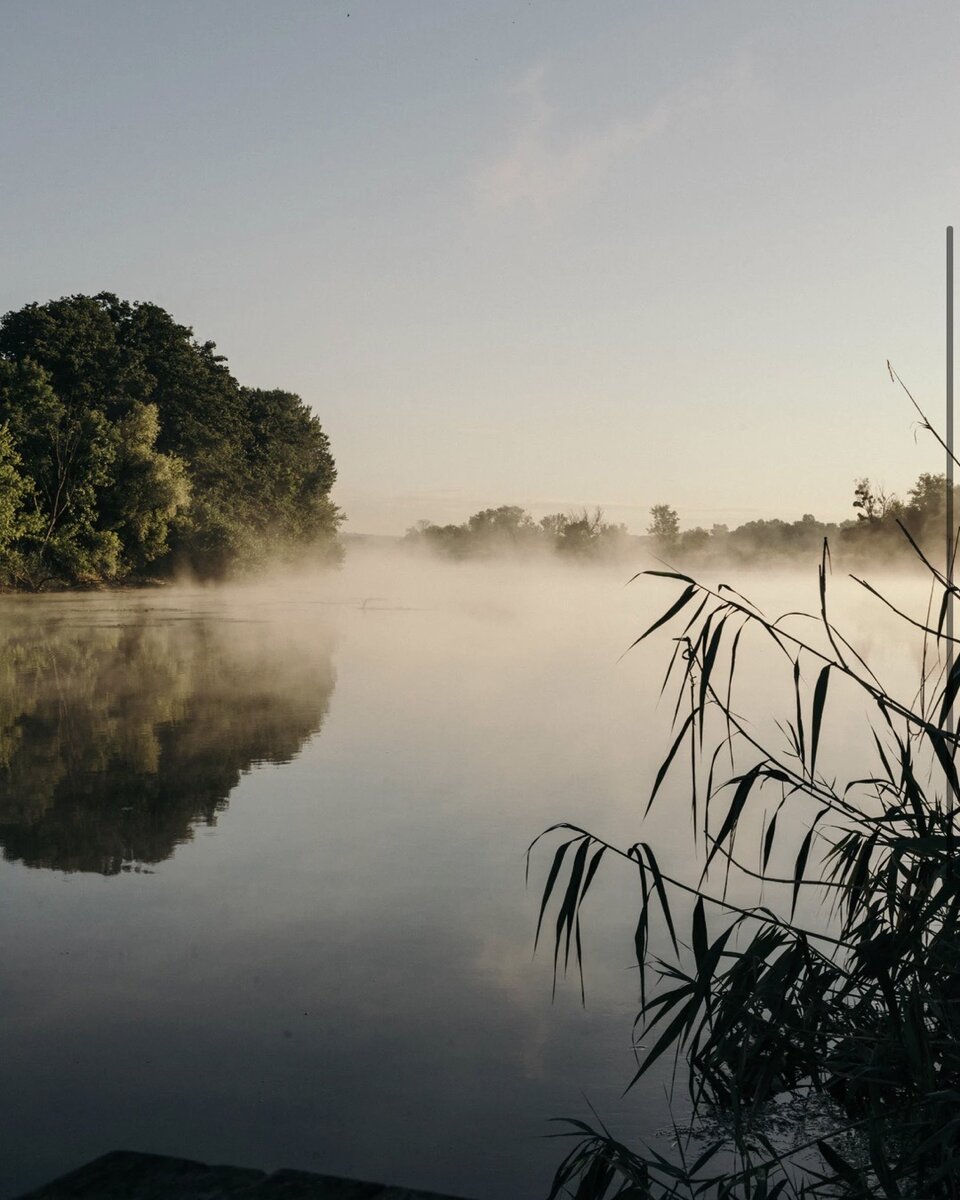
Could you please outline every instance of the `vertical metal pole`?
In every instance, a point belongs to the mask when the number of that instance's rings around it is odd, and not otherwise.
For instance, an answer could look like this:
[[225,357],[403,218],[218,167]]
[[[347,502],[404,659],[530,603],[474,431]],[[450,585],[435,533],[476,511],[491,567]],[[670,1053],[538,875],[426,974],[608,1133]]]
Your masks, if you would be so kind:
[[[954,605],[952,589],[954,577],[954,553],[956,533],[954,515],[954,385],[953,238],[953,226],[948,226],[946,230],[946,435],[946,495],[945,499],[946,575],[948,586],[946,609],[946,677],[949,682],[954,666]],[[947,727],[952,734],[954,728],[953,711],[947,714]]]

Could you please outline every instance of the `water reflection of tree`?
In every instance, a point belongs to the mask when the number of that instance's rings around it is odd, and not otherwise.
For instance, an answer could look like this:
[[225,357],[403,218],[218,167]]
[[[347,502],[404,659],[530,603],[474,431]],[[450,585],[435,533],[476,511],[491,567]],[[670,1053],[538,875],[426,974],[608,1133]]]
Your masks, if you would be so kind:
[[159,620],[125,612],[114,624],[79,625],[61,618],[8,622],[0,638],[0,845],[5,859],[37,867],[114,874],[167,859],[178,845],[190,840],[195,824],[213,825],[242,773],[258,762],[288,762],[322,725],[335,682],[330,640],[314,632],[301,638],[273,623],[217,620],[210,618]]

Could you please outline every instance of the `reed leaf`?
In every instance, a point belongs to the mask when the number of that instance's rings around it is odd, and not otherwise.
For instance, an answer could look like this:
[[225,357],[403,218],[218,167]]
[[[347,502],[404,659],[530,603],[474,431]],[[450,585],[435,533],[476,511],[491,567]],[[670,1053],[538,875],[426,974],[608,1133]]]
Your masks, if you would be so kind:
[[[794,613],[773,621],[728,584],[712,589],[677,571],[646,572],[676,583],[680,593],[631,645],[632,649],[681,615],[685,621],[663,682],[677,688],[673,728],[643,813],[665,794],[677,805],[688,786],[698,835],[698,770],[707,772],[702,872],[690,881],[664,872],[647,840],[621,850],[566,822],[546,832],[558,837],[544,881],[534,942],[551,912],[554,924],[554,983],[574,955],[583,992],[582,906],[600,868],[615,859],[630,861],[641,883],[633,946],[641,981],[635,1029],[643,1042],[627,1091],[668,1053],[687,1066],[687,1091],[696,1122],[721,1113],[726,1133],[689,1157],[681,1146],[667,1156],[652,1146],[633,1151],[584,1123],[570,1126],[577,1143],[558,1168],[550,1197],[734,1200],[844,1200],[880,1196],[917,1200],[960,1200],[960,782],[955,764],[957,740],[947,721],[960,692],[960,663],[948,673],[936,697],[927,692],[927,646],[915,700],[909,705],[886,690],[858,650],[833,626],[828,607],[829,547],[825,542],[818,570],[819,630],[816,643],[793,632]],[[783,653],[790,717],[779,722],[783,744],[734,710],[732,701],[746,630],[756,630]],[[837,702],[826,703],[837,674],[866,703],[865,766],[850,779],[830,780],[825,733]],[[804,1105],[821,1100],[831,1106],[831,1125],[784,1147],[767,1135],[762,1121],[776,1096]],[[747,810],[763,814],[756,871],[734,857],[734,843]],[[916,621],[865,584],[912,631],[937,647],[944,641],[945,601],[936,620]],[[805,827],[786,878],[773,874],[774,850],[799,821]],[[813,902],[823,895],[822,919],[802,926],[796,917],[802,887]],[[764,888],[753,905],[732,903],[731,877]],[[712,887],[706,870],[721,852],[725,862],[723,886]],[[671,771],[682,747],[690,748],[690,781]],[[677,936],[678,901],[689,914],[689,938]],[[947,582],[916,547],[938,587]],[[714,723],[726,732],[711,741]]]

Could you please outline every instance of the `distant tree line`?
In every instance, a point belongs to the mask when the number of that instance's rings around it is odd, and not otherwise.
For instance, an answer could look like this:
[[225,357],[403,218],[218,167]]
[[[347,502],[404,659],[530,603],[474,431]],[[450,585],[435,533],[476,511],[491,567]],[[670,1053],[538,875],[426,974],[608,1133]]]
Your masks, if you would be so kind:
[[[732,529],[725,524],[682,530],[679,513],[666,503],[652,506],[645,538],[631,534],[625,525],[606,522],[601,508],[548,515],[537,521],[520,506],[507,505],[481,510],[461,524],[438,525],[424,519],[405,532],[406,544],[428,548],[447,558],[462,559],[548,550],[573,559],[616,559],[644,544],[668,560],[720,558],[747,563],[819,554],[826,537],[833,551],[849,559],[911,559],[910,538],[925,552],[943,555],[946,483],[944,474],[923,473],[903,500],[863,477],[855,481],[852,518],[839,522],[822,522],[810,513],[793,522],[776,519],[755,519]],[[956,511],[960,519],[960,487],[956,491]]]
[[437,525],[424,520],[408,530],[404,539],[407,544],[426,547],[442,555],[456,559],[504,554],[549,551],[571,558],[616,558],[633,541],[624,525],[606,522],[600,508],[569,513],[555,513],[544,517],[538,522],[521,507],[510,504],[477,512],[462,524]]
[[125,302],[109,292],[28,305],[0,319],[0,586],[29,588],[85,585],[161,576],[186,569],[202,577],[221,577],[274,555],[307,548],[321,559],[339,558],[339,512],[328,496],[337,475],[327,436],[301,399],[290,392],[241,387],[212,343],[199,341],[157,304]]
[[[856,479],[853,500],[854,517],[838,523],[825,523],[806,513],[799,521],[789,522],[777,519],[753,520],[731,530],[725,525],[714,524],[710,530],[698,527],[681,531],[679,514],[667,504],[654,505],[647,530],[660,554],[667,558],[722,558],[746,562],[818,553],[826,537],[832,550],[851,558],[915,559],[909,538],[925,552],[942,553],[945,526],[946,480],[943,474],[923,473],[908,492],[906,501],[874,485],[869,478]],[[956,489],[957,512],[960,517],[960,489]]]

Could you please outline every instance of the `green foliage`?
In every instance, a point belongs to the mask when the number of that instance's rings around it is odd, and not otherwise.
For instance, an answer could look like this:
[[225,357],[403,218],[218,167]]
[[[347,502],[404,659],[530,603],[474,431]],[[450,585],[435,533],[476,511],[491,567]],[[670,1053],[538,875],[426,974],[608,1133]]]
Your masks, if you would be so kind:
[[268,391],[244,388],[241,393],[252,439],[247,461],[245,488],[251,504],[258,498],[266,501],[260,513],[280,538],[300,543],[315,538],[318,533],[336,534],[336,515],[327,497],[337,473],[328,440],[317,418],[310,414],[297,395],[279,390]]
[[[960,1193],[960,787],[955,757],[960,745],[952,713],[960,686],[960,663],[946,673],[935,652],[944,648],[944,615],[958,589],[931,566],[932,584],[939,593],[939,620],[912,619],[924,638],[924,665],[917,695],[904,698],[886,689],[830,620],[827,604],[828,555],[824,545],[817,635],[796,614],[772,620],[726,585],[711,589],[676,571],[646,572],[676,582],[680,593],[640,639],[671,628],[675,647],[666,676],[678,693],[675,735],[651,789],[647,810],[666,793],[666,781],[681,762],[690,764],[686,794],[704,862],[700,878],[683,879],[662,871],[652,848],[643,842],[620,848],[566,823],[544,887],[539,924],[556,910],[555,970],[580,959],[582,905],[602,858],[619,858],[638,880],[640,897],[635,945],[640,978],[641,1055],[634,1082],[667,1052],[686,1062],[689,1098],[702,1134],[700,1151],[679,1161],[619,1144],[604,1130],[573,1122],[576,1145],[559,1168],[551,1195],[581,1198],[711,1196],[758,1200],[774,1196],[956,1198]],[[764,725],[745,714],[745,695],[735,698],[738,658],[752,635],[756,652],[783,664],[792,710],[777,723],[783,742],[772,742]],[[862,767],[850,779],[837,778],[824,750],[838,706],[869,713]],[[786,1102],[821,1113],[822,1129],[783,1145],[767,1133],[771,1106]],[[687,943],[677,933],[684,909],[690,913]],[[733,903],[750,885],[757,888],[756,902]],[[743,847],[744,829],[758,831],[755,844]]]
[[207,577],[247,568],[277,553],[308,548],[319,559],[337,558],[340,514],[328,495],[337,475],[325,433],[300,399],[291,393],[240,388],[211,343],[198,343],[190,330],[153,303],[130,304],[104,292],[96,297],[74,296],[8,313],[0,322],[0,423],[7,425],[35,527],[22,529],[0,563],[0,582],[22,586],[100,582],[185,568]]
[[136,402],[125,416],[118,420],[113,427],[114,449],[111,486],[101,499],[99,519],[117,534],[122,547],[124,575],[139,571],[166,553],[170,521],[189,505],[190,489],[186,469],[181,459],[174,455],[161,453],[155,448],[159,432],[159,418],[156,405]]
[[116,535],[98,524],[98,494],[108,485],[115,452],[110,423],[100,408],[73,407],[56,394],[45,371],[32,362],[14,363],[0,361],[0,419],[7,427],[22,466],[22,475],[28,489],[33,520],[13,545],[6,582],[39,588],[52,579],[65,579],[81,583],[115,575],[119,568],[119,543]]
[[0,575],[15,579],[21,578],[26,570],[20,547],[40,532],[43,518],[30,505],[33,488],[33,482],[21,473],[22,462],[7,424],[0,426]]

